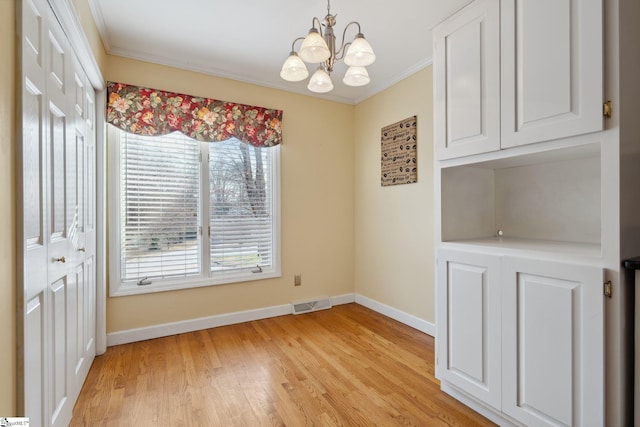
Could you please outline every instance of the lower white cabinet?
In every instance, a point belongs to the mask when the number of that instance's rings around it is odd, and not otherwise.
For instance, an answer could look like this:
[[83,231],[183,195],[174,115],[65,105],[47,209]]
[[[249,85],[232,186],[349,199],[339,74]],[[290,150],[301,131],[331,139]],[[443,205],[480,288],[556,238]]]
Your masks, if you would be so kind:
[[497,409],[501,409],[501,330],[500,259],[494,256],[456,251],[440,251],[438,263],[437,304],[437,368],[440,379],[449,383]]
[[530,426],[604,426],[604,399],[603,270],[596,266],[487,254],[471,251],[440,249],[438,256],[437,303],[437,374],[444,384],[464,393],[508,422]]

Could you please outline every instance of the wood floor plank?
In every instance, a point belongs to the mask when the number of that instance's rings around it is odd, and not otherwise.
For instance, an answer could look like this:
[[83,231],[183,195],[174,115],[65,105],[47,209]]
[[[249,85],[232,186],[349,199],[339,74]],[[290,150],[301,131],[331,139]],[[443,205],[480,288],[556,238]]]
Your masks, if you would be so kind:
[[96,358],[74,409],[71,426],[371,426],[490,426],[494,424],[439,390],[439,383],[434,377],[434,343],[432,337],[357,304],[346,304],[327,310],[295,316],[283,316],[107,348],[106,354]]

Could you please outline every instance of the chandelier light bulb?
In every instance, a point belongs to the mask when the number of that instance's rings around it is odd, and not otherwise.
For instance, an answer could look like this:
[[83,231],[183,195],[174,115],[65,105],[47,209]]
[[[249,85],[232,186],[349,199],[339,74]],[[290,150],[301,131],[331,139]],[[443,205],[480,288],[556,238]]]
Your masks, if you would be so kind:
[[330,91],[334,88],[330,77],[328,73],[320,66],[312,76],[307,87],[311,91],[317,93],[325,93]]
[[371,81],[367,71],[365,67],[357,66],[350,66],[347,70],[343,79],[343,83],[349,86],[362,86],[367,84]]
[[371,46],[361,33],[359,33],[349,47],[344,58],[345,64],[351,66],[366,66],[370,65],[375,61],[376,57]]
[[302,81],[308,77],[309,73],[305,64],[295,52],[291,52],[291,53],[284,63],[281,70],[280,75],[284,80],[292,82]]
[[331,55],[330,51],[325,41],[315,28],[311,28],[308,35],[305,38],[300,48],[299,53],[300,58],[305,62],[313,64],[316,63],[320,63],[326,61]]

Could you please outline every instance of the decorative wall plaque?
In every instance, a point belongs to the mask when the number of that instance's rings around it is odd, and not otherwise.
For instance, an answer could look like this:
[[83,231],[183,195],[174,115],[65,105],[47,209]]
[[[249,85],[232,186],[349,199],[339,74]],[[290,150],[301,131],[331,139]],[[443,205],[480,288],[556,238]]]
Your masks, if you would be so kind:
[[413,116],[406,119],[382,128],[381,133],[381,186],[387,186],[412,183],[417,182],[417,116]]

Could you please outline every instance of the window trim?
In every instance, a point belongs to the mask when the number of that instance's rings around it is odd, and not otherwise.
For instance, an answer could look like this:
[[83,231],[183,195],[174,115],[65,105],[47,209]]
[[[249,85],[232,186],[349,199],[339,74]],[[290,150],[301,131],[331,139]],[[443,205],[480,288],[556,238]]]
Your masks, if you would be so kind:
[[[262,272],[258,274],[252,273],[250,268],[216,273],[212,276],[204,276],[210,272],[203,270],[199,276],[180,278],[156,279],[149,285],[139,285],[134,281],[121,281],[120,192],[120,167],[119,154],[120,144],[119,133],[123,131],[111,125],[107,125],[108,189],[108,246],[109,296],[113,297],[178,290],[262,280],[281,277],[281,220],[280,145],[266,148],[276,152],[272,157],[273,203],[273,250],[271,267],[262,267]],[[201,204],[204,200],[208,204],[208,189],[201,185]],[[200,183],[203,182],[202,174],[208,173],[207,168],[201,167]],[[208,243],[202,243],[205,248]]]

